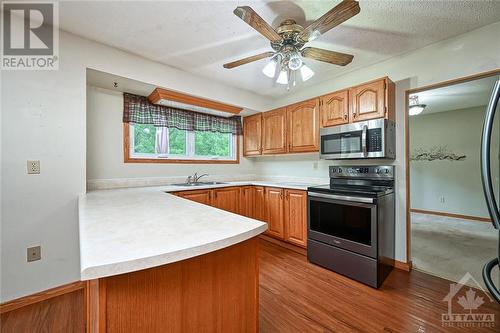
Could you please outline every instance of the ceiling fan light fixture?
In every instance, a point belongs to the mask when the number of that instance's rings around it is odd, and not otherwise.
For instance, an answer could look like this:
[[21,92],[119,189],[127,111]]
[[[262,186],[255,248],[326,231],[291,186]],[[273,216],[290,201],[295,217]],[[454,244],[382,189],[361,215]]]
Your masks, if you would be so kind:
[[277,61],[275,59],[271,59],[264,67],[262,70],[263,74],[270,78],[271,78],[275,77],[277,65]]
[[281,70],[276,82],[279,84],[286,85],[288,84],[288,75],[287,71],[283,70]]
[[301,68],[303,62],[300,55],[297,51],[294,51],[290,53],[288,61],[288,68],[292,70],[297,70],[300,68]]
[[304,64],[303,64],[301,68],[300,67],[300,72],[302,79],[303,83],[304,82],[308,80],[314,76],[314,71],[310,68]]

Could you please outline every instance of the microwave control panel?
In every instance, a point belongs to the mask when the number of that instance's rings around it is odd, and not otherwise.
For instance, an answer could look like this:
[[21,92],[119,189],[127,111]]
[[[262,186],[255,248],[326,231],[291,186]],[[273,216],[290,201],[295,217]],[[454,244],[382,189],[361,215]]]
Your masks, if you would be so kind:
[[377,128],[373,129],[369,129],[367,132],[367,139],[368,151],[371,152],[377,152],[382,151],[382,129],[380,128]]

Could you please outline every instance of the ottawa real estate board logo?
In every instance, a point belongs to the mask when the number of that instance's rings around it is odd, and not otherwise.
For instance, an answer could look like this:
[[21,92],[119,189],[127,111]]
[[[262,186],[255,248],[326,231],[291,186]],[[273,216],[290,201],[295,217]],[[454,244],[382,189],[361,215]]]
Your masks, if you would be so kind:
[[1,26],[1,57],[0,68],[3,70],[57,70],[59,61],[58,3],[52,2],[48,2],[2,1]]
[[[448,312],[442,314],[442,327],[458,327],[471,329],[484,327],[495,328],[495,314],[489,311],[484,307],[489,303],[496,303],[491,297],[474,278],[468,271],[457,283],[451,283],[449,292],[443,300],[448,303]],[[470,287],[471,285],[475,288]]]

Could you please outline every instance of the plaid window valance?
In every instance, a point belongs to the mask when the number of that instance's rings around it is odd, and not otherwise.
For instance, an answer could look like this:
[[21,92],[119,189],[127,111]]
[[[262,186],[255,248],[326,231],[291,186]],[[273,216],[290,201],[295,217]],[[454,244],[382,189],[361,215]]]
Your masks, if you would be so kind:
[[224,117],[183,110],[165,106],[150,103],[147,97],[124,93],[124,102],[123,123],[150,124],[156,127],[166,127],[170,128],[174,127],[181,130],[198,131],[207,131],[225,133],[230,133],[238,135],[242,133],[241,116]]

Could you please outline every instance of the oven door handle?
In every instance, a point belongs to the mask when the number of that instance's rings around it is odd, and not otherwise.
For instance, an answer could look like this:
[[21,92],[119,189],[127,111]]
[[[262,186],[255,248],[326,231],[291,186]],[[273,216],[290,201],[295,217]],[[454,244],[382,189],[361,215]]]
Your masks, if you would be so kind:
[[365,157],[368,155],[367,148],[367,136],[368,126],[366,125],[363,126],[362,135],[362,152]]
[[314,192],[308,192],[308,195],[312,197],[324,198],[329,199],[348,201],[358,202],[363,203],[374,203],[376,199],[372,198],[366,197],[348,196],[331,194],[318,193]]

